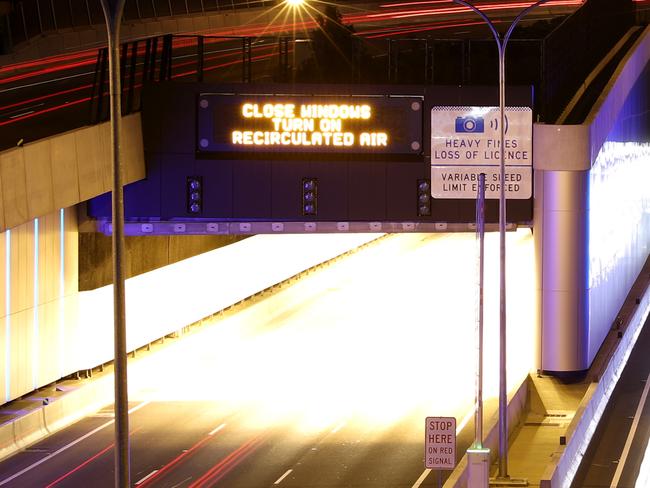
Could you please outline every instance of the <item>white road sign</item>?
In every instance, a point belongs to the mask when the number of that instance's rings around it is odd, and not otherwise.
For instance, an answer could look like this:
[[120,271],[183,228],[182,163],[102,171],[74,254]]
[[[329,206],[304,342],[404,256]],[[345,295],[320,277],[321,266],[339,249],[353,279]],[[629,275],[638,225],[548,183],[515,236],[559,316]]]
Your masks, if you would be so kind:
[[[431,165],[500,165],[500,120],[498,107],[439,107],[432,107],[431,118]],[[506,165],[532,166],[532,110],[528,107],[505,107],[505,135],[504,144]]]
[[[460,107],[438,106],[431,109],[431,178],[432,197],[437,198],[476,198],[478,177],[479,173],[486,173],[487,179],[486,198],[499,198],[500,136],[500,119],[498,107]],[[528,107],[505,107],[505,119],[504,156],[506,167],[506,199],[527,199],[532,197],[532,110]]]
[[427,417],[425,427],[425,467],[429,469],[440,469],[453,470],[456,464],[456,419],[453,417]]
[[[432,166],[431,193],[434,198],[450,198],[473,199],[477,197],[479,174],[486,173],[485,196],[489,199],[498,199],[500,191],[500,168],[489,166]],[[505,184],[506,198],[511,199],[528,199],[532,197],[532,168],[526,167],[506,166]]]

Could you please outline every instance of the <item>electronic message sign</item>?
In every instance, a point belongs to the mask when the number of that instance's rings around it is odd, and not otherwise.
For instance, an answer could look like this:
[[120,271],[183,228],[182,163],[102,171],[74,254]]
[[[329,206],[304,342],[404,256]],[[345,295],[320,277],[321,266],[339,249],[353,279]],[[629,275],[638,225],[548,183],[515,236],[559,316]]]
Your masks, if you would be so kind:
[[198,100],[198,116],[197,149],[198,153],[267,153],[400,154],[420,155],[422,151],[422,128],[423,96],[338,96],[210,94],[200,94]]

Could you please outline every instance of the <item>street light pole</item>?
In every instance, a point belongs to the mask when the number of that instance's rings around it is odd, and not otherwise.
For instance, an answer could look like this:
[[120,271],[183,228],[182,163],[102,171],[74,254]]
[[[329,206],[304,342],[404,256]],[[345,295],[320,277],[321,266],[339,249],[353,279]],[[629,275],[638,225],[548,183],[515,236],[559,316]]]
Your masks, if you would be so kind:
[[121,97],[119,41],[120,26],[125,0],[101,0],[107,27],[109,62],[110,122],[112,170],[113,177],[112,186],[112,233],[114,320],[114,343],[115,435],[115,487],[120,488],[129,488],[130,484],[127,367],[126,340],[124,255],[124,211],[122,173],[120,149],[121,123]]
[[483,12],[465,0],[453,0],[453,2],[464,6],[476,12],[488,25],[497,44],[499,61],[499,101],[500,123],[500,177],[499,210],[500,256],[500,368],[499,395],[499,448],[498,479],[508,479],[507,456],[508,433],[507,428],[507,388],[506,365],[506,280],[506,245],[505,241],[506,219],[505,174],[505,156],[504,152],[505,126],[505,53],[508,41],[515,27],[521,19],[533,9],[551,0],[538,0],[520,12],[511,24],[503,38],[500,35],[495,26]]

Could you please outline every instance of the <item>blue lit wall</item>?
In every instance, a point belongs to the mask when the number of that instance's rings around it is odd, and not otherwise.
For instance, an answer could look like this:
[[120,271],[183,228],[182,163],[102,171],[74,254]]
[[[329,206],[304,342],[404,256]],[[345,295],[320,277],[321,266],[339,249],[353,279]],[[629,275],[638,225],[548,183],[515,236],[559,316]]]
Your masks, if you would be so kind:
[[593,359],[613,323],[628,293],[650,252],[650,121],[648,97],[650,75],[647,65],[643,74],[636,83],[621,111],[615,124],[592,166],[589,178],[589,210],[588,214],[589,236],[589,293],[589,358]]

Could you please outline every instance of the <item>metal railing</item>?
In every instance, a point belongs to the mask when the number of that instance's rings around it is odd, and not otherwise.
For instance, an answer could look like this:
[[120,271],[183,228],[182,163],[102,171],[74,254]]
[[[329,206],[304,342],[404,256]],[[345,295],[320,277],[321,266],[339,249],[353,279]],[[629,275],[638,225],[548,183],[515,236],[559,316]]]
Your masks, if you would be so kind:
[[[264,37],[168,35],[125,43],[122,47],[123,110],[126,114],[140,109],[140,90],[145,83],[164,81],[223,83],[237,82],[415,84],[458,85],[495,85],[499,79],[496,67],[497,50],[491,40],[426,39],[422,38],[370,40],[355,37],[354,55],[343,64],[340,60],[316,59],[311,40],[284,37]],[[583,45],[556,47],[569,24],[565,22],[546,39],[510,39],[505,78],[510,85],[533,85],[535,95],[535,112],[539,120],[553,122],[556,115],[566,104],[579,84],[626,30],[629,19],[625,18],[617,26],[601,33],[598,44],[584,50]],[[97,60],[91,106],[91,124],[107,119],[106,59],[105,50],[100,50]],[[548,66],[552,59],[565,64]],[[589,28],[581,26],[580,33]]]
[[[490,40],[429,39],[425,38],[369,39],[353,34],[345,51],[348,55],[343,61],[318,52],[317,39],[294,39],[283,36],[262,37],[178,35],[171,34],[126,42],[121,47],[122,104],[123,114],[141,110],[141,90],[146,84],[159,82],[252,83],[260,82],[301,83],[428,84],[443,85],[497,85],[496,48]],[[512,85],[531,85],[535,87],[535,112],[537,120],[552,123],[583,80],[634,21],[633,12],[623,8],[616,16],[611,12],[610,3],[596,0],[595,6],[585,11],[581,9],[543,39],[513,38],[509,44],[506,71],[507,82]],[[66,123],[39,124],[34,137],[44,137],[60,131],[108,120],[108,61],[106,49],[98,49],[94,70],[85,78],[90,85],[88,101],[80,100],[66,109]],[[24,124],[33,124],[38,118],[30,117],[27,121],[12,123],[6,129],[6,146],[14,145],[22,136]],[[522,31],[520,38],[530,31]]]

